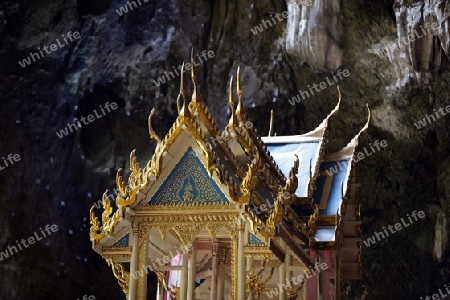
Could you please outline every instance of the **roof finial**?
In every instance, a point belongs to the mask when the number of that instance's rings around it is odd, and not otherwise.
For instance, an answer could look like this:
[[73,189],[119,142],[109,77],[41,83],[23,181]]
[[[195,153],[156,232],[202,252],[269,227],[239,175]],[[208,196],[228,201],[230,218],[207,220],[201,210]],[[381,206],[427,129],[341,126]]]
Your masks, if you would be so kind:
[[273,128],[274,118],[274,114],[273,110],[271,110],[270,119],[270,124],[269,131],[268,135],[269,137],[273,135]]
[[352,147],[350,146],[357,147],[358,145],[358,140],[361,134],[367,130],[371,119],[371,112],[367,103],[366,105],[368,113],[367,121],[363,127],[347,145],[346,147]]
[[371,113],[370,109],[368,105],[368,103],[366,103],[366,107],[368,112],[368,118],[365,125],[364,126],[360,131],[358,135],[367,130],[371,119]]
[[233,130],[235,125],[238,123],[236,119],[236,117],[234,105],[233,93],[232,89],[233,83],[233,76],[231,76],[229,86],[229,97],[228,101],[230,106],[231,112],[231,114],[229,122],[229,128]]
[[177,98],[177,109],[179,114],[180,114],[182,107],[180,101],[181,101],[181,97],[183,97],[183,106],[185,101],[186,103],[186,92],[184,86],[184,62],[183,62],[181,70],[180,79],[180,90],[179,94]]
[[339,110],[341,102],[342,96],[341,98],[341,93],[339,85],[337,86],[338,96],[338,102],[335,107],[330,113],[327,117],[328,118],[335,114],[338,114],[339,112]]
[[157,147],[158,146],[161,144],[161,140],[154,130],[152,126],[152,118],[154,114],[155,110],[154,108],[153,108],[148,118],[148,122],[149,132],[150,138],[155,139],[157,143]]
[[195,103],[198,102],[197,99],[197,88],[195,70],[195,64],[193,56],[193,47],[191,50],[191,78],[193,82],[193,86],[192,101],[193,102]]
[[180,92],[178,97],[177,100],[178,107],[182,106],[179,104],[181,95],[183,99],[183,105],[180,109],[179,107],[179,115],[182,116],[188,116],[190,115],[188,107],[188,101],[187,103],[186,93],[184,87],[184,66],[185,66],[184,62],[183,62],[181,70],[181,79]]
[[240,122],[244,121],[245,117],[245,110],[242,101],[242,93],[240,85],[240,66],[238,66],[237,73],[237,84],[236,89],[238,97],[238,104],[236,109],[236,113],[238,121]]

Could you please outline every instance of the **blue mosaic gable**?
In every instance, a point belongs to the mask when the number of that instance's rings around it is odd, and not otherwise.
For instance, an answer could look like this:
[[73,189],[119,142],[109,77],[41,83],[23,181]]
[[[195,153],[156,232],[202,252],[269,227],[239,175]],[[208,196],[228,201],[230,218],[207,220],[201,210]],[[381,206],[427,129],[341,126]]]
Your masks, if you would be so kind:
[[265,245],[265,243],[263,242],[256,236],[250,232],[248,232],[248,244],[251,245]]
[[207,171],[192,149],[193,148],[189,148],[174,168],[157,192],[147,203],[151,205],[158,204],[166,205],[171,204],[202,204],[225,203],[229,203],[228,199],[219,188],[215,182],[209,175]]
[[120,246],[124,247],[129,245],[129,234],[127,234],[124,236],[115,243],[114,244],[113,246]]

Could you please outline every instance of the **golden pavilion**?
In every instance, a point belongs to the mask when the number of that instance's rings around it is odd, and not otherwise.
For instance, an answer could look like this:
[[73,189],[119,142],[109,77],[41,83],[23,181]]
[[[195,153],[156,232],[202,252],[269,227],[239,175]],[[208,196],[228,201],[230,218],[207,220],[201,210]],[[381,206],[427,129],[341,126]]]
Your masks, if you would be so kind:
[[[130,173],[127,184],[123,180],[119,169],[116,179],[118,192],[114,206],[107,200],[107,191],[103,196],[103,210],[100,221],[92,207],[90,211],[90,237],[94,250],[103,257],[110,266],[127,299],[190,300],[304,299],[312,300],[346,299],[342,287],[348,281],[361,279],[360,203],[356,164],[353,160],[361,133],[367,129],[370,118],[369,110],[367,123],[343,149],[334,153],[328,153],[329,123],[339,110],[341,95],[336,106],[317,128],[303,135],[273,136],[272,127],[266,138],[259,135],[243,106],[238,68],[235,96],[233,92],[233,77],[230,81],[229,101],[231,116],[225,129],[220,131],[197,90],[195,71],[192,67],[193,94],[188,102],[182,76],[178,100],[178,117],[164,139],[160,139],[152,127],[153,109],[148,118],[149,135],[157,144],[154,154],[143,169],[137,164],[135,150],[130,154]],[[157,278],[157,288],[150,284],[150,277]]]

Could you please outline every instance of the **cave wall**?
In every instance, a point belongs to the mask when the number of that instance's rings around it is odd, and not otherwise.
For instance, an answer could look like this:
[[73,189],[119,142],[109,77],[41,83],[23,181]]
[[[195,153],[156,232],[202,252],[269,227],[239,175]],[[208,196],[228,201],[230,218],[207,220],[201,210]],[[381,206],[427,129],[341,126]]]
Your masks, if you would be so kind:
[[[449,118],[445,115],[417,129],[417,122],[449,105],[448,88],[450,79],[448,66],[449,34],[448,1],[358,1],[290,0],[286,2],[265,0],[187,1],[146,1],[121,16],[116,12],[128,1],[7,0],[0,3],[0,157],[18,153],[22,159],[0,172],[0,251],[48,224],[58,224],[58,232],[0,262],[0,299],[74,299],[93,294],[98,299],[122,299],[123,295],[109,267],[90,249],[88,210],[107,188],[112,191],[117,168],[129,169],[129,153],[135,148],[141,165],[151,157],[156,144],[148,138],[146,119],[151,109],[155,107],[154,127],[161,137],[166,133],[176,118],[176,98],[179,88],[179,76],[158,85],[157,80],[189,58],[190,52],[214,51],[214,56],[196,68],[201,92],[219,126],[224,127],[229,113],[226,94],[229,77],[241,66],[244,103],[259,132],[267,135],[270,109],[275,111],[274,129],[278,135],[301,134],[315,128],[335,105],[337,99],[336,84],[340,85],[343,97],[340,114],[331,122],[330,151],[339,150],[358,132],[366,118],[364,105],[368,103],[372,111],[371,125],[360,146],[367,147],[376,140],[387,140],[388,147],[361,161],[359,174],[362,187],[363,240],[385,226],[394,224],[414,210],[425,210],[425,219],[363,250],[364,281],[354,284],[348,299],[359,299],[362,284],[367,287],[370,299],[411,299],[434,293],[449,280],[446,216],[450,213]],[[62,138],[55,134],[77,118],[85,116],[107,102],[117,102],[118,109]],[[25,67],[17,63],[39,48],[50,44],[70,31],[80,32],[80,38]],[[348,70],[350,75],[292,105],[288,101],[314,85],[332,78],[337,70]],[[428,22],[437,24],[437,29],[431,33],[403,42]]]

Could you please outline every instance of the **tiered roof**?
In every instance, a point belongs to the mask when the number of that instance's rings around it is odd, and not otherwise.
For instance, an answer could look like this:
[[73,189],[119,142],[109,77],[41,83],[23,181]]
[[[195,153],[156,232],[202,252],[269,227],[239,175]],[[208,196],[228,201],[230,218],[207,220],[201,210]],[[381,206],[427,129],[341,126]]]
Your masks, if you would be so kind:
[[[119,169],[116,179],[118,192],[115,211],[104,193],[103,198],[103,211],[101,221],[96,217],[93,206],[90,212],[91,227],[90,234],[94,249],[105,257],[113,257],[119,253],[125,257],[130,254],[128,239],[131,228],[130,220],[134,216],[165,209],[182,210],[204,210],[205,214],[198,218],[207,218],[208,214],[220,219],[222,214],[231,220],[243,209],[252,231],[249,235],[249,244],[264,245],[282,260],[284,250],[279,241],[283,240],[306,265],[313,265],[303,249],[317,245],[323,248],[334,248],[345,200],[348,195],[351,174],[354,165],[352,160],[357,147],[360,134],[367,129],[370,118],[362,129],[345,148],[335,153],[327,154],[329,123],[332,116],[338,113],[341,100],[340,91],[337,105],[316,129],[303,135],[260,137],[243,106],[240,84],[240,74],[238,69],[236,85],[237,103],[236,109],[232,90],[233,77],[230,81],[229,102],[231,113],[228,125],[221,133],[197,90],[194,65],[192,64],[191,76],[193,83],[193,92],[190,103],[187,99],[182,69],[180,92],[177,101],[179,115],[164,139],[160,139],[152,127],[153,108],[148,119],[149,135],[157,144],[154,154],[142,169],[137,162],[135,151],[130,154],[130,175],[126,184],[123,180]],[[325,170],[335,167],[340,161],[339,170],[330,177]],[[264,212],[254,209],[266,203],[270,209]],[[213,235],[219,229],[207,228]],[[218,143],[210,142],[219,139]]]

